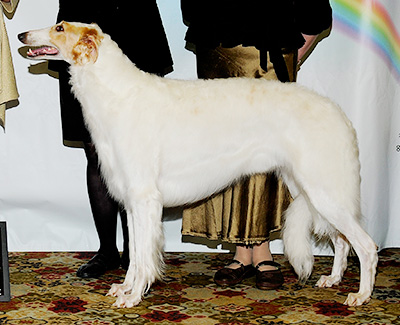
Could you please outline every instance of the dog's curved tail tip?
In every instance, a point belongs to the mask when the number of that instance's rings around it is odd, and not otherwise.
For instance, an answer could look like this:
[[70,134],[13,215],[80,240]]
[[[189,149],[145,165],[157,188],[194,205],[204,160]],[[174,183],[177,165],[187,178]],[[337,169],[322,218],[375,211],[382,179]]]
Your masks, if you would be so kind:
[[301,283],[303,283],[310,277],[313,267],[314,261],[314,257],[312,253],[311,238],[312,220],[312,216],[305,198],[305,197],[299,194],[290,205],[285,213],[285,224],[282,233],[282,239],[283,239],[285,255],[297,274]]

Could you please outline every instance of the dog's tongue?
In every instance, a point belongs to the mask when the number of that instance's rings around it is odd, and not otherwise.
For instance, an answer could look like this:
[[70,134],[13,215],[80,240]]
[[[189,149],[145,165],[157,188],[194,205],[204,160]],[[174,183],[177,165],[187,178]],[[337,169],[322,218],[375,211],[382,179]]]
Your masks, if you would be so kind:
[[30,49],[27,53],[28,56],[33,57],[39,56],[42,55],[54,55],[58,54],[58,50],[56,48],[52,47],[42,47],[40,48],[34,49]]

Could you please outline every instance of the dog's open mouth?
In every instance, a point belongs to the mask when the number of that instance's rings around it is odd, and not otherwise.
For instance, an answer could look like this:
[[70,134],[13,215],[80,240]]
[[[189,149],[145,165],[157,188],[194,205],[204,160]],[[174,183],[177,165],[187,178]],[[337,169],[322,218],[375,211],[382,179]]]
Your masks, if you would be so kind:
[[57,48],[49,46],[41,46],[43,47],[31,48],[29,49],[27,53],[27,56],[33,58],[50,55],[50,56],[54,56],[58,54],[59,54],[59,52]]

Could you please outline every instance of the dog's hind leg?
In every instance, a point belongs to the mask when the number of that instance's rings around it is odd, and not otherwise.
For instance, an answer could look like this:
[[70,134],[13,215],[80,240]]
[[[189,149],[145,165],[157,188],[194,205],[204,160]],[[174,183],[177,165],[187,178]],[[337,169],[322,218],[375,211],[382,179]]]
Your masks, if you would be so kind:
[[[375,280],[376,267],[378,259],[377,255],[376,246],[374,242],[371,238],[363,229],[359,223],[357,216],[343,209],[335,207],[327,200],[320,201],[315,199],[321,196],[320,191],[318,196],[310,197],[310,199],[322,218],[329,222],[333,228],[334,228],[344,236],[353,248],[358,256],[360,263],[360,285],[358,293],[350,293],[344,304],[351,306],[355,306],[360,305],[369,301],[371,296]],[[344,258],[343,254],[348,248],[344,248],[342,252],[339,248],[339,258],[335,260],[336,262],[334,273],[335,276],[342,271],[343,267],[338,264]]]
[[347,258],[350,248],[348,241],[341,235],[336,233],[331,235],[331,239],[334,245],[334,260],[332,268],[331,274],[328,276],[323,275],[316,284],[316,286],[321,287],[331,287],[334,285],[338,284],[341,280],[344,272],[347,267]]
[[360,262],[360,287],[358,293],[350,293],[346,299],[345,304],[351,306],[355,306],[360,305],[369,301],[372,293],[375,281],[376,268],[378,263],[377,246],[371,238],[362,228],[357,222],[351,222],[351,224],[346,225],[341,232],[345,235],[357,254]]
[[117,300],[114,305],[118,307],[131,307],[137,305],[141,300],[143,295],[150,287],[155,280],[161,278],[164,267],[162,254],[164,242],[162,222],[162,203],[159,192],[153,191],[145,195],[141,195],[140,199],[134,200],[132,204],[127,204],[126,206],[129,222],[128,220],[130,251],[130,264],[123,284],[114,284],[110,290],[109,295],[118,296]]

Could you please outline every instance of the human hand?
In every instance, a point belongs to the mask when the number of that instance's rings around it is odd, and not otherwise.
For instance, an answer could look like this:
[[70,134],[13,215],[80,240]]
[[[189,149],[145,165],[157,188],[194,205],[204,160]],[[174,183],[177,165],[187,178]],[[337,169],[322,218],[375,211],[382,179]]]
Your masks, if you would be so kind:
[[319,35],[310,35],[302,34],[305,40],[305,44],[298,50],[298,63],[300,63],[304,57],[307,52],[312,48],[317,39]]

